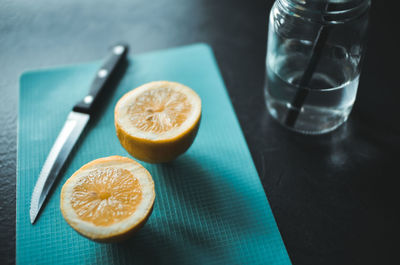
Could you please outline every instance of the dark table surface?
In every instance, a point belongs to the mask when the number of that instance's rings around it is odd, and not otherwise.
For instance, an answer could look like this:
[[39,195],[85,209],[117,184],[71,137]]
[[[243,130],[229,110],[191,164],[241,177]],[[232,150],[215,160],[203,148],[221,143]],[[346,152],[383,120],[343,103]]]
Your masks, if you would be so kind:
[[399,246],[396,231],[399,223],[395,179],[399,177],[400,151],[399,85],[397,81],[398,43],[394,40],[396,32],[396,9],[385,5],[385,1],[372,1],[370,36],[356,103],[347,123],[331,134],[316,137],[305,136],[288,131],[281,127],[267,114],[263,98],[264,65],[266,46],[267,17],[272,1],[256,0],[162,0],[84,1],[76,0],[62,1],[40,0],[33,1],[5,0],[0,2],[0,126],[0,223],[1,227],[0,264],[12,264],[15,260],[15,194],[16,172],[16,133],[19,77],[23,70],[96,60],[103,57],[108,46],[122,39],[130,45],[132,54],[205,41],[213,48],[224,79],[289,254],[294,264],[389,264]]

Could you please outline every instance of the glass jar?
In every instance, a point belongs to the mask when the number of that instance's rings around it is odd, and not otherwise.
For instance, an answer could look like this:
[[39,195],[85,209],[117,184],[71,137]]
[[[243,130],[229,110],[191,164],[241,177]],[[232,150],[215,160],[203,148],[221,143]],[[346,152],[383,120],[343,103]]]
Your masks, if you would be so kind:
[[358,86],[362,59],[365,50],[370,0],[276,0],[270,12],[268,43],[266,62],[266,74],[265,97],[267,108],[272,117],[285,126],[296,131],[308,134],[319,134],[331,131],[346,121],[354,103]]

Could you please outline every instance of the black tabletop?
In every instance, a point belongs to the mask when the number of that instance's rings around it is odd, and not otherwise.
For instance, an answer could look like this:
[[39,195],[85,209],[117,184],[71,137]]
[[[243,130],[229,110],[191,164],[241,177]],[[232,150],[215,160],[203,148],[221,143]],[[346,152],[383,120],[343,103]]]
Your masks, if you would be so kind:
[[96,60],[104,57],[106,50],[117,41],[123,40],[130,45],[132,54],[205,41],[212,46],[255,163],[292,262],[298,264],[389,264],[398,248],[395,232],[399,223],[395,179],[399,177],[400,149],[399,87],[397,81],[397,71],[396,8],[385,5],[385,1],[372,2],[368,47],[356,102],[348,122],[332,133],[321,136],[305,136],[288,131],[276,123],[267,113],[263,97],[263,88],[267,31],[267,17],[272,1],[258,0],[159,0],[83,1],[77,0],[61,1],[41,0],[31,1],[0,1],[0,126],[0,223],[1,227],[0,264],[12,264],[15,260],[15,222],[16,136],[19,76],[24,70]]

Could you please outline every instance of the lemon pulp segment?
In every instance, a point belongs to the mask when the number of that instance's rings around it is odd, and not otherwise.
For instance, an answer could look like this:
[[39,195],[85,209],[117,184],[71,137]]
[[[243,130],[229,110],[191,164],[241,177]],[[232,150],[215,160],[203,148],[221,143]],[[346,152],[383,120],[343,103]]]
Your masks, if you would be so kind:
[[137,97],[128,109],[128,111],[132,125],[137,128],[145,132],[162,133],[178,127],[186,120],[188,115],[191,110],[191,105],[187,98],[187,96],[182,93],[169,88],[157,88],[155,89],[147,90]]
[[119,222],[132,215],[142,200],[142,191],[139,181],[128,170],[119,168],[99,168],[90,171],[88,175],[80,180],[73,189],[71,197],[71,205],[80,219],[94,224],[98,226],[107,226]]

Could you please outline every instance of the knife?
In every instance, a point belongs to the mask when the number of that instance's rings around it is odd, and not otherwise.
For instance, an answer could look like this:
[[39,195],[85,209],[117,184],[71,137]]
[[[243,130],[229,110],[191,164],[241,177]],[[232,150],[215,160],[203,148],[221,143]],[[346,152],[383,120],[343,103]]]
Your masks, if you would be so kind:
[[30,209],[30,220],[33,225],[50,191],[73,148],[88,123],[89,120],[95,113],[97,102],[108,85],[110,79],[117,71],[126,55],[128,50],[128,46],[120,44],[113,46],[111,53],[101,68],[97,72],[95,77],[92,83],[88,94],[74,106],[72,111],[70,112],[64,125],[49,153],[42,168],[32,194]]

